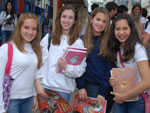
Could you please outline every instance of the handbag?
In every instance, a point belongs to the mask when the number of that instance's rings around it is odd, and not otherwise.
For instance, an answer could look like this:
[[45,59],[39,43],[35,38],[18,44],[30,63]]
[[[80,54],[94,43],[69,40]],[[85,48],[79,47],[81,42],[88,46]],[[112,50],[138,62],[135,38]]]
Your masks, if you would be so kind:
[[145,92],[141,94],[145,101],[145,113],[150,113],[150,91],[148,90],[146,91]]
[[10,94],[11,87],[12,85],[13,79],[10,75],[11,67],[12,63],[13,51],[13,47],[11,43],[7,43],[8,45],[8,59],[7,64],[5,68],[5,73],[3,81],[3,97],[4,105],[4,109],[7,110],[9,102]]

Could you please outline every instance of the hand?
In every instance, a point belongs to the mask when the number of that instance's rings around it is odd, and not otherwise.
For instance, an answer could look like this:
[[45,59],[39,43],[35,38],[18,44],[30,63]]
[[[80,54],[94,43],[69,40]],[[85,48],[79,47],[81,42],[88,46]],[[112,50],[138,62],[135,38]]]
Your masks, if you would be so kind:
[[113,100],[117,103],[120,104],[124,103],[125,99],[124,99],[122,94],[117,93],[113,92],[111,92],[112,96],[113,94],[114,96]]
[[34,96],[34,101],[33,105],[32,112],[35,112],[38,107],[38,103],[37,96]]
[[7,20],[7,18],[4,18],[3,21],[6,22]]
[[100,95],[98,95],[96,99],[96,104],[99,105],[103,105],[105,100],[105,97],[104,97]]
[[37,79],[36,81],[36,85],[37,93],[43,97],[45,98],[49,98],[45,92],[44,93],[44,89],[42,85],[41,84],[40,79]]
[[65,59],[66,58],[60,58],[58,59],[58,63],[57,63],[59,68],[63,69],[64,71],[67,67],[67,63]]
[[112,87],[116,85],[118,83],[117,79],[111,77],[110,79],[109,77],[109,82]]
[[85,99],[87,97],[87,93],[86,89],[80,89],[78,92],[80,100],[81,99]]
[[13,20],[9,23],[14,24],[14,21]]

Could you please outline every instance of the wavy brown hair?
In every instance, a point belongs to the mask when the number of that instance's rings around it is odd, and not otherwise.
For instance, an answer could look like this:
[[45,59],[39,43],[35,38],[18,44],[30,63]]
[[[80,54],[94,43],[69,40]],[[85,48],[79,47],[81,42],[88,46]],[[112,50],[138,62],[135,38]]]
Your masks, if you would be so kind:
[[35,14],[31,13],[23,13],[19,18],[19,19],[14,32],[12,38],[12,40],[16,45],[19,50],[24,53],[25,52],[26,52],[24,48],[24,41],[21,35],[21,26],[25,23],[23,22],[27,19],[35,19],[33,20],[37,21],[37,33],[35,38],[30,42],[33,49],[38,59],[38,64],[37,68],[39,69],[41,67],[42,63],[42,55],[40,43],[41,37],[41,31],[39,22],[38,18]]
[[[99,37],[100,39],[101,37],[101,41],[99,54],[100,56],[101,51],[106,51],[104,50],[106,45],[105,44],[107,38],[106,38],[108,34],[109,30],[110,22],[110,18],[108,10],[102,7],[99,7],[95,9],[91,14],[91,18],[95,17],[97,13],[101,13],[105,14],[107,19],[106,22],[107,23],[106,27]],[[88,53],[88,54],[92,51],[93,47],[93,43],[94,37],[93,29],[91,21],[91,19],[89,19],[88,23],[88,27],[87,27],[84,40],[84,44],[87,49]]]
[[59,45],[61,40],[62,31],[62,27],[60,23],[60,19],[62,14],[65,10],[72,10],[74,13],[74,17],[75,21],[74,19],[75,22],[71,28],[70,32],[69,33],[69,39],[68,44],[71,45],[78,39],[78,18],[76,10],[71,4],[66,4],[68,5],[63,6],[59,12],[58,12],[55,22],[55,28],[52,39],[52,43],[55,45]]

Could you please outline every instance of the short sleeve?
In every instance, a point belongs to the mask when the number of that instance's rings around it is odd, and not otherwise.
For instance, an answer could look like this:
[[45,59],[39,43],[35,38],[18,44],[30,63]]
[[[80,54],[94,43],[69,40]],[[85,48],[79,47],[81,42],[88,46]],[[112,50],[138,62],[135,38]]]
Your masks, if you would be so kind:
[[140,44],[136,44],[135,49],[135,56],[134,57],[136,62],[145,61],[143,60],[148,60],[147,54],[144,46]]
[[147,32],[150,36],[150,24],[148,24],[147,29],[146,27],[145,32]]
[[147,23],[146,22],[146,19],[143,17],[140,18],[140,23],[143,24]]

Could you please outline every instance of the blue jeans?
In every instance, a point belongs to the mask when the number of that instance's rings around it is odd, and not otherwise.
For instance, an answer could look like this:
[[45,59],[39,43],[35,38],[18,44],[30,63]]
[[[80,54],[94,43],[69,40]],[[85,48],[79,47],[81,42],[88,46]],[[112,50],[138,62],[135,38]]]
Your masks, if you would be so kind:
[[145,113],[145,103],[144,99],[140,96],[139,100],[138,101],[130,102],[125,102],[122,104],[120,104],[114,103],[113,109],[113,113]]
[[[60,97],[61,95],[68,103],[70,99],[70,94],[62,92],[56,91],[59,95],[60,93]],[[46,89],[44,90],[47,91],[52,91],[54,90]]]
[[33,102],[34,97],[28,97],[30,98],[22,99],[11,99],[8,107],[7,113],[31,113],[32,112]]
[[[99,84],[86,84],[86,88],[85,86],[87,92],[87,96],[90,97],[97,98],[97,97],[99,94],[99,92],[101,88]],[[109,94],[108,93],[109,97],[107,100],[108,104],[107,102],[106,110],[106,113],[109,113],[111,111],[113,104],[112,96]]]
[[101,86],[97,85],[86,84],[86,86],[87,96],[90,97],[97,98],[97,97],[99,93],[100,87]]
[[6,42],[10,39],[12,32],[13,31],[3,31],[2,29],[1,33],[1,37],[2,43]]

